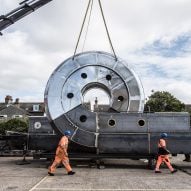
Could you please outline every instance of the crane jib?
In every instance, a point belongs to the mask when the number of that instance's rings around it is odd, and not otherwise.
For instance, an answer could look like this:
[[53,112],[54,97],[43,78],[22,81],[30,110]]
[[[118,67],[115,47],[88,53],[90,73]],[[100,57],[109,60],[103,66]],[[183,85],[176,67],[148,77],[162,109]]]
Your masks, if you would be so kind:
[[9,26],[11,25],[22,18],[26,16],[32,12],[33,12],[37,9],[52,1],[53,0],[34,0],[36,1],[31,1],[23,4],[17,8],[13,10],[7,14],[5,15],[1,15],[0,18],[0,34],[2,35],[1,31],[5,29]]

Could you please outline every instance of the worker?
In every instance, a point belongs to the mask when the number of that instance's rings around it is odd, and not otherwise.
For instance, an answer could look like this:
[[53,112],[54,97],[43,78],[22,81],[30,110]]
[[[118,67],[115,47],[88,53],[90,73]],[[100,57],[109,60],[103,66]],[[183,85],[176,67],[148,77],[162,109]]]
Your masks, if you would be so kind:
[[71,167],[69,163],[68,152],[67,153],[69,138],[71,135],[71,131],[67,130],[64,133],[64,135],[60,140],[57,148],[56,151],[55,159],[51,166],[50,165],[48,173],[50,176],[54,176],[54,172],[55,172],[57,166],[62,162],[62,163],[65,167],[68,175],[73,175],[76,173],[74,172],[73,172]]
[[172,174],[173,173],[177,172],[177,170],[173,168],[170,162],[168,155],[170,152],[167,150],[166,145],[166,140],[164,140],[168,137],[167,133],[162,133],[159,140],[158,145],[158,157],[155,170],[155,173],[161,173],[161,171],[159,169],[162,162],[164,162],[170,170]]

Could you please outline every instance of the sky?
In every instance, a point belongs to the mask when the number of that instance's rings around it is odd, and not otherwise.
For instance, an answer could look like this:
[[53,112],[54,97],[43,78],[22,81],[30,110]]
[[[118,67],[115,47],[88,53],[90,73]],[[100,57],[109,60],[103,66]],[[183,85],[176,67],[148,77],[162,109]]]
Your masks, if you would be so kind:
[[[116,55],[131,65],[140,78],[143,86],[146,98],[152,94],[151,90],[158,91],[168,91],[183,103],[187,104],[191,104],[191,13],[191,0],[186,0],[101,0],[107,24]],[[73,55],[88,0],[54,0],[14,24],[3,31],[3,36],[0,36],[0,102],[3,102],[6,95],[12,95],[13,99],[20,98],[21,102],[43,101],[45,86],[51,74],[58,65],[69,57]],[[92,12],[86,38],[85,37],[87,26],[87,21],[86,23],[77,52],[96,50],[112,53],[106,34],[100,11],[98,5],[98,1],[94,0]],[[18,7],[21,0],[0,0],[0,15],[3,15]]]

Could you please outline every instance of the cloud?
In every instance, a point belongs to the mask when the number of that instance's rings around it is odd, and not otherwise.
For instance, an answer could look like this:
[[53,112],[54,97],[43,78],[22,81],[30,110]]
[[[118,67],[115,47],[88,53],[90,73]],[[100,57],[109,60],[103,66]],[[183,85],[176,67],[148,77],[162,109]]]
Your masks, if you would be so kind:
[[149,46],[142,47],[144,48],[140,50],[141,53],[148,54],[156,54],[160,55],[164,57],[173,57],[171,58],[177,57],[181,57],[187,53],[190,53],[191,49],[191,45],[190,47],[191,41],[191,34],[186,34],[184,35],[175,37],[177,38],[175,39],[171,39],[173,40],[169,41],[166,39],[162,39],[156,40],[151,44],[147,45]]
[[[151,95],[151,89],[171,92],[177,98],[186,103],[190,103],[191,94],[187,89],[191,89],[189,72],[191,69],[191,49],[190,45],[191,37],[191,0],[163,0],[159,1],[145,0],[130,0],[126,1],[122,0],[103,0],[102,4],[110,35],[115,49],[118,56],[127,61],[134,66],[135,70],[139,75],[142,81],[146,96]],[[53,0],[53,1],[29,15],[3,31],[4,35],[0,39],[0,73],[1,77],[0,86],[0,101],[3,101],[5,95],[10,94],[23,100],[30,101],[30,100],[43,101],[43,94],[46,83],[50,75],[59,64],[64,60],[73,55],[83,18],[88,1],[80,0]],[[103,23],[97,1],[94,1],[93,9],[84,50],[102,50],[111,52]],[[18,6],[19,1],[5,0],[0,0],[0,14],[5,14]],[[79,52],[83,51],[83,43],[85,38],[84,31],[78,51]],[[85,29],[88,28],[86,23]]]
[[[188,90],[191,86],[190,82],[191,80],[190,72],[191,68],[190,62],[191,58],[190,49],[190,45],[181,46],[187,51],[182,50],[180,45],[180,49],[176,50],[174,40],[170,45],[166,46],[162,46],[162,49],[160,43],[158,43],[159,47],[157,47],[155,42],[148,46],[148,45],[140,51],[139,50],[131,55],[129,55],[129,62],[133,63],[140,75],[145,88],[146,95],[150,95],[152,89],[162,91],[168,91],[183,102],[186,103],[190,103],[190,94]],[[147,51],[144,50],[147,49]]]

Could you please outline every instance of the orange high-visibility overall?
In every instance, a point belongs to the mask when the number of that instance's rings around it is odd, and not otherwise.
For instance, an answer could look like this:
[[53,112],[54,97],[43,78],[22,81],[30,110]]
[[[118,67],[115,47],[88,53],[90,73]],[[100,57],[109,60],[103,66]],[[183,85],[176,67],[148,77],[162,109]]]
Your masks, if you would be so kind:
[[[172,173],[173,169],[174,170],[170,162],[168,155],[160,155],[159,153],[156,165],[155,171],[159,171],[160,166],[162,162],[166,162],[165,163]],[[166,141],[164,139],[160,139],[158,143],[158,148],[162,147],[166,148]]]
[[68,138],[65,136],[63,136],[59,142],[58,146],[56,150],[56,154],[55,159],[51,166],[49,168],[49,172],[53,173],[54,172],[55,172],[57,166],[62,162],[62,163],[65,167],[67,172],[73,171],[72,170],[72,169],[69,163],[68,152],[67,154],[68,144]]

